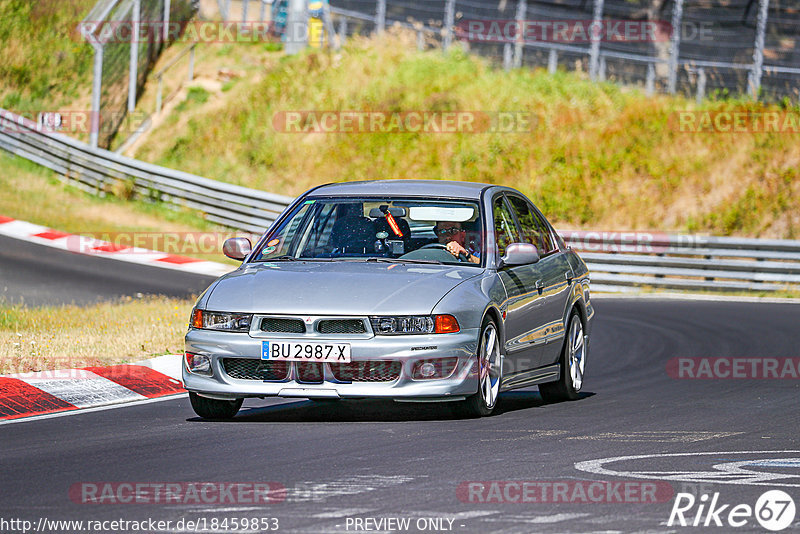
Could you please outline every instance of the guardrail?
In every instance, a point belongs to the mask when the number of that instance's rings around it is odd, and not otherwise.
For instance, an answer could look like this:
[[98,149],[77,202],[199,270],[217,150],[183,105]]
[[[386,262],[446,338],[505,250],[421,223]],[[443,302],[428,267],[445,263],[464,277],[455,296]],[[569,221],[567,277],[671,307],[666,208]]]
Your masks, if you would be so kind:
[[[611,232],[561,231],[567,243],[580,252],[591,272],[592,287],[596,291],[623,291],[645,286],[661,289],[748,291],[776,291],[800,288],[800,240],[771,240],[640,232]],[[45,131],[33,121],[0,109],[0,148],[49,168],[88,192],[101,195],[113,191],[120,185],[132,187],[136,194],[203,212],[208,220],[236,230],[261,234],[287,207],[293,198],[224,183],[128,158],[103,149],[95,148],[66,136]]]
[[800,288],[800,240],[773,240],[695,235],[639,232],[608,232],[562,231],[561,235],[570,246],[579,251],[590,271],[593,290],[630,291],[637,287],[648,286],[657,289],[746,291],[751,292],[766,292]]
[[49,168],[84,190],[101,196],[120,187],[128,187],[138,195],[203,212],[208,220],[241,231],[262,233],[291,202],[292,198],[221,182],[128,158],[100,148],[92,148],[87,144],[63,135],[46,131],[35,122],[0,108],[0,148]]

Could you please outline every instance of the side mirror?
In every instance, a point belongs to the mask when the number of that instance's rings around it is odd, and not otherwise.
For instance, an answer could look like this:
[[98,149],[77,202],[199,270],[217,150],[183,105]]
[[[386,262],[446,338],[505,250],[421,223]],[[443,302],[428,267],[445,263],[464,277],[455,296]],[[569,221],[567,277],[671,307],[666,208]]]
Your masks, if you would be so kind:
[[540,259],[536,245],[525,243],[512,243],[507,246],[505,255],[501,258],[499,267],[508,266],[513,266],[537,263]]
[[252,245],[249,239],[245,238],[230,238],[225,241],[223,245],[223,251],[224,255],[232,259],[242,261],[252,252]]

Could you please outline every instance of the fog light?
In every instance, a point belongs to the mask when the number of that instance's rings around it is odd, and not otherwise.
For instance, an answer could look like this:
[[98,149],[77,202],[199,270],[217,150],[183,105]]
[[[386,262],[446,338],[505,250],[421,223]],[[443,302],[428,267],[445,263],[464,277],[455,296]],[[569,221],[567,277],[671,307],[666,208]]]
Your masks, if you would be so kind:
[[447,378],[452,375],[456,367],[458,359],[457,357],[450,357],[446,358],[437,358],[417,361],[414,365],[412,371],[412,379],[417,380],[421,380],[440,379]]
[[187,369],[192,373],[209,376],[212,374],[210,360],[208,356],[194,354],[186,352],[185,354],[185,358]]
[[436,369],[433,363],[428,362],[421,365],[419,369],[419,373],[422,377],[426,378],[430,378],[436,374]]

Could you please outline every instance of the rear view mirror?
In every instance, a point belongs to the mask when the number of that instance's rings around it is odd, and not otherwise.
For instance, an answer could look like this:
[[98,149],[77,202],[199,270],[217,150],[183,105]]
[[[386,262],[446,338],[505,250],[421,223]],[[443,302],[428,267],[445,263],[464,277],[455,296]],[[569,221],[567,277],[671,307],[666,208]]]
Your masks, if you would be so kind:
[[380,208],[384,208],[394,217],[405,217],[407,214],[405,207],[393,207],[383,206],[381,207],[372,208],[369,213],[369,218],[379,218],[385,216],[385,212]]
[[224,255],[232,259],[242,261],[252,252],[252,245],[249,239],[245,238],[230,238],[225,241],[223,245],[223,251]]
[[529,264],[533,264],[538,262],[540,258],[536,246],[532,244],[524,243],[512,243],[507,246],[505,255],[501,258],[499,267],[508,266],[512,266]]

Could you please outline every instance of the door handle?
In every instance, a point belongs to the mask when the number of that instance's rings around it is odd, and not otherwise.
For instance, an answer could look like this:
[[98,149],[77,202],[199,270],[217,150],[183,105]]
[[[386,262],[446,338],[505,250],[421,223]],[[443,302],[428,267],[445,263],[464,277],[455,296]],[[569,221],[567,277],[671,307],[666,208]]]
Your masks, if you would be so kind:
[[540,279],[535,282],[534,287],[541,293],[544,287],[543,281]]

